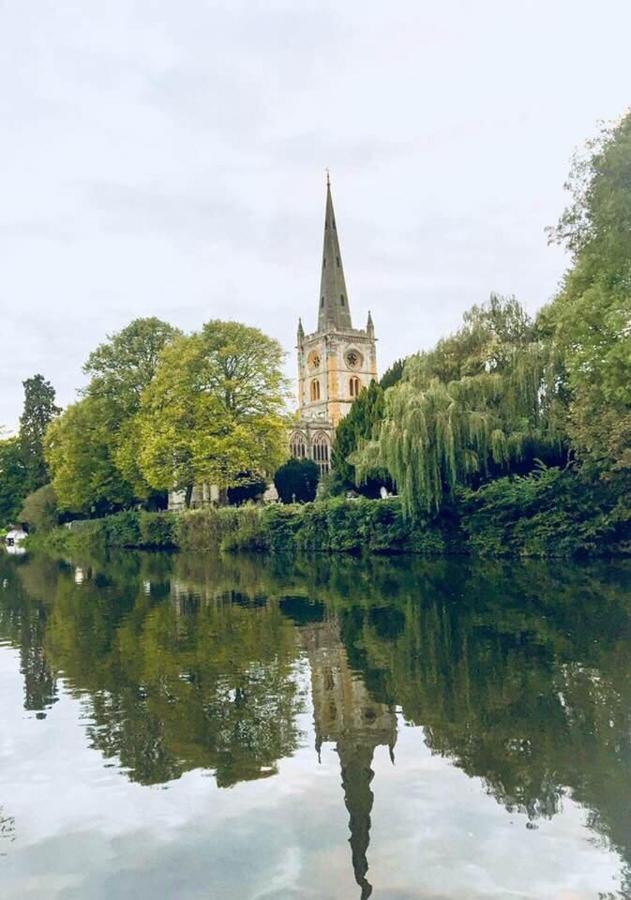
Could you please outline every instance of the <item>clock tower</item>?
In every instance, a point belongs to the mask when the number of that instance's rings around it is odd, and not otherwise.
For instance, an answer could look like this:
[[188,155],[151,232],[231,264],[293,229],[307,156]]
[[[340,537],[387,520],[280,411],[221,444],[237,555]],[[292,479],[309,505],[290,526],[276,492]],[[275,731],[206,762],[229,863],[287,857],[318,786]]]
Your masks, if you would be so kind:
[[298,458],[309,458],[318,463],[322,473],[329,471],[331,449],[337,424],[347,413],[362,389],[377,377],[376,342],[372,318],[369,312],[365,329],[353,329],[329,178],[327,174],[326,203],[317,331],[306,333],[299,319],[297,341],[298,365],[298,407],[297,418],[290,436],[291,455]]

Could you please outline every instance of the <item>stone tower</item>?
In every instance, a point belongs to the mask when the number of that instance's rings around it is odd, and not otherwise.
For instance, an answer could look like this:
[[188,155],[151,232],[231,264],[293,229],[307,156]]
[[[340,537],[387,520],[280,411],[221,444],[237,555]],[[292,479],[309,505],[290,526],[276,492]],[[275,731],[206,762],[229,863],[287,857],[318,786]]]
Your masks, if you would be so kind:
[[330,180],[327,174],[324,233],[317,330],[306,335],[299,319],[297,338],[298,368],[298,409],[297,420],[290,436],[290,449],[293,457],[314,459],[323,473],[329,470],[330,454],[336,426],[347,413],[363,387],[367,387],[377,376],[376,345],[373,322],[369,312],[366,329],[353,329],[348,293],[346,286],[338,233],[331,192]]

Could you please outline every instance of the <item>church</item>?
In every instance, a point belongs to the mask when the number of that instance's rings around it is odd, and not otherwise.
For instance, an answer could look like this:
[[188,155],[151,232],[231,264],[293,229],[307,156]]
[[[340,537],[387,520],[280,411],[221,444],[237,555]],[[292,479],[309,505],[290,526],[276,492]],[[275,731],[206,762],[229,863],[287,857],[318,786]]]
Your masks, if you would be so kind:
[[[362,389],[377,379],[376,342],[373,321],[369,311],[365,330],[353,328],[349,299],[344,276],[339,237],[332,199],[330,179],[327,173],[324,232],[317,326],[314,332],[306,333],[299,319],[297,337],[298,375],[298,410],[290,429],[289,442],[290,456],[299,459],[310,459],[317,463],[322,476],[330,470],[332,448],[337,425],[346,414]],[[193,486],[190,507],[201,507],[221,502],[221,493],[217,485],[201,484]],[[171,490],[168,499],[168,510],[179,512],[185,508],[185,490]]]
[[305,333],[301,319],[298,324],[297,341],[298,373],[298,409],[289,440],[291,456],[300,459],[311,459],[317,463],[322,475],[329,471],[332,446],[336,427],[364,387],[377,378],[376,343],[373,321],[369,311],[365,330],[353,328],[349,298],[346,286],[337,225],[334,210],[329,176],[327,175],[324,233],[317,327],[314,332]]

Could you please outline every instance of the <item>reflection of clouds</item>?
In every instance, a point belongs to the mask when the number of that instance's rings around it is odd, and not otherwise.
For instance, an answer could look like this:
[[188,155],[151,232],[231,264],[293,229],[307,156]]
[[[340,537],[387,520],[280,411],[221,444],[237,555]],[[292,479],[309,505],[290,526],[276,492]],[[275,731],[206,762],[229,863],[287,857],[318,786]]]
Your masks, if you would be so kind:
[[[327,745],[317,765],[312,731],[292,758],[280,761],[278,777],[239,784],[225,792],[201,772],[190,772],[164,790],[139,786],[102,767],[101,755],[86,748],[78,704],[64,694],[44,732],[40,723],[15,717],[12,743],[1,750],[0,790],[20,823],[20,833],[3,863],[3,900],[21,900],[29,884],[46,898],[65,897],[68,890],[85,900],[138,896],[198,897],[201,884],[206,896],[239,899],[270,896],[270,885],[277,885],[277,896],[348,898],[358,896],[349,861],[347,814],[342,803],[338,755]],[[427,896],[481,898],[524,895],[542,900],[566,895],[586,900],[615,883],[618,867],[617,856],[590,842],[582,809],[568,799],[562,813],[533,832],[525,830],[526,816],[506,813],[485,791],[482,784],[426,750],[422,730],[400,723],[396,767],[391,765],[386,746],[376,749],[369,874],[377,896],[391,898]],[[300,717],[300,728],[311,732],[309,712]],[[0,673],[14,681],[16,673],[0,665]],[[0,696],[4,696],[5,678],[0,678]]]
[[0,804],[0,856],[6,855],[7,851],[4,846],[4,842],[9,842],[11,843],[15,841],[15,820],[13,816],[6,815],[2,806]]

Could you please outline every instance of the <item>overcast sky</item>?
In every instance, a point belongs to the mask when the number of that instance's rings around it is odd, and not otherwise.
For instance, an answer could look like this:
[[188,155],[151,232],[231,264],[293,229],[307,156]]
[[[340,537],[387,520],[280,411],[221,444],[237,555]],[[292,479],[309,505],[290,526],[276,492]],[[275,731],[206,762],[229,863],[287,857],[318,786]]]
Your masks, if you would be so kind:
[[298,315],[310,331],[316,322],[324,205],[324,167],[330,168],[354,325],[363,327],[369,308],[375,321],[381,372],[395,358],[430,345],[457,326],[464,309],[495,291],[516,294],[533,312],[551,297],[567,262],[559,249],[547,247],[544,227],[555,222],[566,200],[562,188],[573,149],[597,130],[599,120],[619,116],[631,100],[630,0],[463,0],[378,2],[253,2],[90,0],[0,0],[0,425],[14,427],[21,407],[23,379],[38,371],[51,379],[65,405],[82,383],[81,365],[100,340],[138,316],[157,315],[189,331],[211,318],[234,318],[260,327],[280,340],[289,353],[288,372],[294,372],[293,348]]

